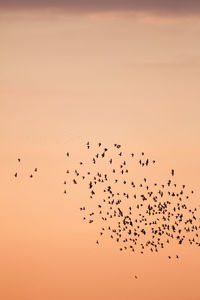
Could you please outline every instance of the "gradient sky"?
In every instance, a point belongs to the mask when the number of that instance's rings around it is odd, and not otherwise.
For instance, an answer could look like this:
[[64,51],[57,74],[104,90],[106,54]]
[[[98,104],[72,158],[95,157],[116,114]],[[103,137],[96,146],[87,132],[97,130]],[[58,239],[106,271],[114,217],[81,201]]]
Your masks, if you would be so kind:
[[198,0],[167,0],[169,1],[161,0],[106,0],[99,1],[87,0],[82,1],[78,0],[38,0],[34,1],[16,0],[0,0],[0,5],[3,9],[7,10],[36,9],[48,9],[52,10],[59,9],[63,10],[63,9],[67,12],[95,12],[108,11],[113,12],[120,11],[118,12],[126,11],[130,12],[130,11],[138,13],[139,12],[144,12],[152,14],[173,15],[198,15],[200,11],[200,4]]
[[[149,173],[159,181],[166,180],[172,167],[176,170],[177,182],[186,184],[197,192],[191,201],[191,206],[199,206],[200,133],[200,92],[199,88],[200,68],[200,1],[190,1],[88,1],[0,1],[0,134],[1,138],[0,159],[1,165],[0,214],[1,230],[0,265],[0,298],[4,300],[63,300],[67,299],[152,300],[200,300],[199,277],[199,250],[188,246],[170,249],[172,253],[180,252],[181,261],[168,261],[166,251],[156,255],[135,256],[120,252],[113,243],[106,239],[100,247],[96,246],[96,228],[83,223],[79,211],[80,204],[87,203],[87,196],[81,190],[73,191],[71,200],[63,196],[63,181],[67,165],[65,151],[73,153],[71,167],[86,153],[81,150],[88,139],[94,144],[99,140],[108,145],[118,142],[123,144],[127,151],[146,152],[158,162],[158,166]],[[28,176],[36,165],[39,169],[38,176],[31,183]],[[19,181],[14,180],[15,170],[19,168]],[[22,159],[20,170],[17,161],[19,155]],[[135,281],[134,274],[140,278]]]

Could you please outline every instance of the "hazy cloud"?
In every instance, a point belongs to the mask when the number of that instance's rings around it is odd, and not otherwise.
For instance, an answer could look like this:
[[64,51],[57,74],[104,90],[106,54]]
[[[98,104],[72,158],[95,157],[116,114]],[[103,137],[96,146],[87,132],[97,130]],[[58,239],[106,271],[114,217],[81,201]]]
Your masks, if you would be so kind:
[[200,0],[97,0],[33,0],[0,0],[0,9],[12,10],[19,9],[38,9],[63,10],[71,12],[121,12],[147,13],[159,15],[196,15],[200,14]]

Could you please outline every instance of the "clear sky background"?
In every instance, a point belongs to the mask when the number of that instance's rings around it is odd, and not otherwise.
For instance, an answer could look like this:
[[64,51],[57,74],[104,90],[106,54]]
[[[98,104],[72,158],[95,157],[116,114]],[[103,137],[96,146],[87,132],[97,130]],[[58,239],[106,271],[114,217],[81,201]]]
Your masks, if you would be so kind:
[[[116,245],[107,239],[98,248],[96,244],[97,228],[82,222],[78,207],[89,200],[82,190],[74,191],[69,199],[63,195],[63,183],[67,166],[74,167],[79,160],[86,155],[83,150],[88,139],[95,146],[99,140],[109,146],[116,142],[121,143],[127,151],[138,153],[143,151],[157,160],[157,166],[149,173],[158,180],[167,180],[172,166],[176,171],[176,180],[195,190],[195,195],[190,200],[191,207],[199,205],[200,133],[200,92],[199,88],[200,68],[200,5],[195,1],[166,1],[81,1],[27,1],[0,1],[0,136],[1,140],[0,155],[1,170],[0,175],[0,235],[1,239],[0,256],[0,298],[4,300],[106,299],[115,300],[127,299],[150,300],[200,300],[199,275],[200,262],[199,249],[187,246],[170,249],[174,254],[178,250],[182,259],[169,261],[166,250],[156,255],[134,255],[120,252]],[[29,175],[36,166],[40,170],[31,182]],[[66,150],[73,154],[69,166],[65,156]],[[19,174],[17,182],[13,175],[17,170]],[[19,167],[17,160],[18,156],[23,159]],[[138,281],[133,277],[138,274]]]

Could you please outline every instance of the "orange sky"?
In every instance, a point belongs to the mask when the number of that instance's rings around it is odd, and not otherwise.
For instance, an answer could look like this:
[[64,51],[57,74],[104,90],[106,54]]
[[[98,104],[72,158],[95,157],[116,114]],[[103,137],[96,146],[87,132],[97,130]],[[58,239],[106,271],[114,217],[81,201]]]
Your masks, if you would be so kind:
[[[199,277],[199,249],[187,246],[169,249],[174,253],[178,250],[182,259],[169,261],[167,249],[156,255],[133,255],[129,253],[121,253],[114,243],[107,238],[99,247],[95,244],[97,236],[96,225],[91,226],[82,222],[79,207],[88,200],[83,190],[74,190],[69,199],[63,196],[63,182],[67,165],[65,154],[68,150],[73,154],[70,165],[72,169],[82,157],[86,158],[86,154],[82,150],[87,140],[94,144],[101,140],[106,146],[117,142],[122,143],[125,149],[139,153],[143,151],[157,160],[157,168],[150,170],[150,175],[160,181],[166,180],[172,167],[176,169],[176,180],[180,183],[186,183],[190,189],[194,188],[196,192],[191,201],[191,206],[199,206],[200,126],[199,76],[200,72],[200,21],[194,17],[162,17],[140,14],[134,17],[130,14],[94,13],[88,14],[46,13],[35,11],[14,11],[4,10],[0,16],[0,117],[1,139],[0,158],[1,164],[0,215],[1,229],[0,266],[0,298],[4,300],[63,300],[67,299],[152,300],[200,300]],[[36,165],[39,169],[38,175],[31,182],[28,176]],[[17,169],[20,175],[16,181],[13,175]],[[16,160],[20,155],[22,162],[20,166]],[[139,280],[133,279],[136,273]]]

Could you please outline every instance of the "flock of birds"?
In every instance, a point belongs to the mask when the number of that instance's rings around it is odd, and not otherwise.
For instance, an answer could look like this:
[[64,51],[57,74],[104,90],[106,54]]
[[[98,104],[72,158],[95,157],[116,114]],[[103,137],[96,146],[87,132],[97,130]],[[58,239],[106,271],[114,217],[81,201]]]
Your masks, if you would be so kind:
[[[37,167],[33,169],[35,170],[28,176],[31,178],[33,178],[33,173],[34,173],[38,172],[38,168]],[[18,176],[18,172],[15,172],[14,176],[17,178]],[[21,162],[21,158],[18,158],[18,162],[20,163]]]
[[[110,148],[103,146],[100,142],[94,147],[95,153],[89,142],[86,142],[86,151],[93,152],[88,161],[79,161],[77,168],[71,170],[67,169],[66,174],[64,193],[69,197],[71,185],[77,187],[82,185],[87,188],[89,208],[85,204],[79,208],[83,215],[82,219],[90,224],[96,222],[99,226],[100,230],[96,242],[99,246],[102,237],[107,236],[117,243],[120,251],[126,251],[128,250],[142,254],[146,252],[157,252],[171,243],[176,243],[179,245],[186,243],[200,247],[199,234],[200,226],[197,208],[191,209],[189,203],[190,194],[194,194],[194,191],[187,192],[186,186],[176,184],[174,180],[175,172],[172,168],[170,176],[164,183],[160,184],[148,179],[146,175],[141,181],[133,169],[133,161],[145,171],[148,167],[153,166],[156,162],[148,157],[143,152],[138,156],[133,153],[125,154],[121,145],[115,144]],[[66,156],[69,160],[71,156],[68,151]],[[180,255],[176,254],[174,258],[178,259]],[[33,178],[33,173],[31,173],[29,178]],[[35,167],[34,172],[39,171]],[[18,177],[17,172],[13,176]],[[167,258],[172,259],[171,254]],[[17,158],[20,164],[21,159]]]
[[[70,189],[70,184],[79,185],[84,183],[89,191],[90,206],[94,206],[92,210],[85,206],[80,207],[80,210],[84,215],[82,219],[90,224],[97,222],[100,228],[99,236],[96,242],[99,246],[101,236],[102,237],[106,235],[116,242],[119,246],[119,251],[124,251],[128,250],[142,254],[146,251],[157,252],[170,243],[175,242],[181,245],[187,242],[191,245],[200,246],[199,235],[200,224],[197,215],[197,208],[191,209],[188,205],[190,194],[194,194],[193,189],[188,193],[184,184],[180,186],[174,182],[175,170],[171,170],[170,177],[163,185],[156,182],[151,182],[147,177],[143,177],[142,181],[136,183],[137,177],[133,180],[130,174],[133,170],[133,166],[129,167],[128,162],[135,160],[139,167],[148,167],[157,163],[146,156],[143,151],[138,159],[134,153],[130,153],[128,157],[122,150],[122,146],[118,144],[114,144],[114,151],[98,143],[98,151],[92,155],[88,162],[79,161],[79,167],[72,171],[68,170],[66,172],[68,177],[63,183],[69,187],[63,190],[66,195]],[[91,151],[91,144],[87,141],[86,148]],[[180,255],[176,254],[174,258],[178,259]],[[68,151],[66,155],[68,159],[70,155]],[[171,254],[167,258],[172,259]]]

